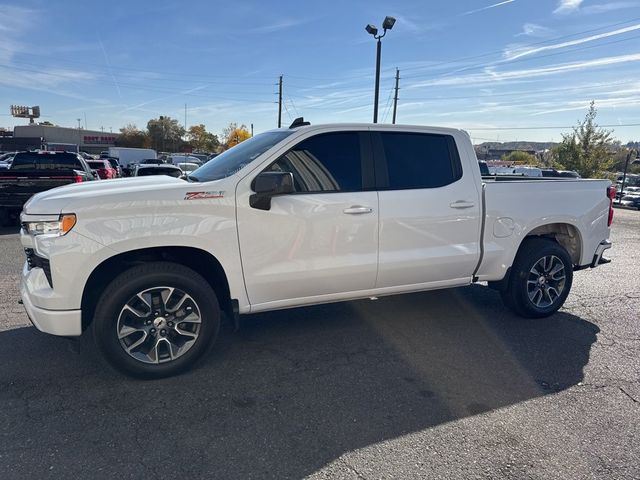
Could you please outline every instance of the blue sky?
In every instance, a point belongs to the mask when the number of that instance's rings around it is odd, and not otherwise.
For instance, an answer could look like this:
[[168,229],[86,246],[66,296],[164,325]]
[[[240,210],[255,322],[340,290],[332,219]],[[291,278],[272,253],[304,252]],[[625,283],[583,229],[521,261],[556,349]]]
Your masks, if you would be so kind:
[[383,40],[380,120],[391,122],[390,101],[396,66],[401,70],[398,123],[450,126],[467,129],[477,143],[487,140],[559,140],[564,129],[531,127],[568,127],[583,117],[589,102],[595,99],[601,124],[615,125],[615,136],[623,141],[640,139],[640,127],[619,126],[640,123],[640,0],[507,0],[405,1],[345,0],[263,2],[255,0],[232,2],[200,1],[27,1],[0,3],[0,127],[26,123],[8,116],[9,104],[40,105],[44,119],[64,126],[77,126],[77,118],[89,129],[117,129],[130,122],[144,128],[148,119],[167,114],[183,122],[186,102],[188,125],[202,123],[218,134],[230,121],[254,125],[256,133],[277,126],[277,76],[284,75],[284,124],[300,114],[313,123],[371,121],[375,40],[363,30],[367,22],[380,26],[385,14],[397,17],[397,23]]

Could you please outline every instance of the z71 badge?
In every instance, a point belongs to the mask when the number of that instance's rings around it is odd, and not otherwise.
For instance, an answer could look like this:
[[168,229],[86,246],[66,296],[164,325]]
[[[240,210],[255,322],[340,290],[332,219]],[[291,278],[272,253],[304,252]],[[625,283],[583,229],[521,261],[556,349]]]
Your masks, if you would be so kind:
[[187,200],[210,199],[215,198],[223,198],[225,191],[211,191],[207,192],[187,192],[184,199]]

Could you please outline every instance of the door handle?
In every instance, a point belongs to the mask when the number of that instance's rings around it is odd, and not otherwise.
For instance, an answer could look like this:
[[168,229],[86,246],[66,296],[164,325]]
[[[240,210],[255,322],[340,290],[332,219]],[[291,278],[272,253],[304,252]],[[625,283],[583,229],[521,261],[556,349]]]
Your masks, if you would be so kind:
[[472,202],[460,200],[452,203],[450,205],[451,208],[460,209],[472,208],[476,205]]
[[344,209],[342,213],[354,215],[371,213],[373,210],[372,208],[364,206],[359,206],[357,205]]

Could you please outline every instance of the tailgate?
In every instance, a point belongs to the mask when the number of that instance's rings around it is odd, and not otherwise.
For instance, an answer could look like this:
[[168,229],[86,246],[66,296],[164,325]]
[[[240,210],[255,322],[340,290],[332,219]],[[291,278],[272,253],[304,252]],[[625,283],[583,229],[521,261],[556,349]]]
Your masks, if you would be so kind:
[[9,207],[20,207],[34,194],[60,186],[76,182],[74,175],[52,176],[42,176],[34,177],[18,175],[10,175],[9,172],[4,172],[0,179],[0,206]]

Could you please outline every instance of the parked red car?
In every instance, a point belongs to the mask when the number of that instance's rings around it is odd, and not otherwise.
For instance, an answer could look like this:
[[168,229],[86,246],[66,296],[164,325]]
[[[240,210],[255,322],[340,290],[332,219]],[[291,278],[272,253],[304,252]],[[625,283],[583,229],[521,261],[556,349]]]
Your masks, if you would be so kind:
[[101,159],[97,160],[86,161],[91,169],[96,171],[100,179],[108,179],[117,178],[117,170],[111,166],[110,162],[106,159]]

